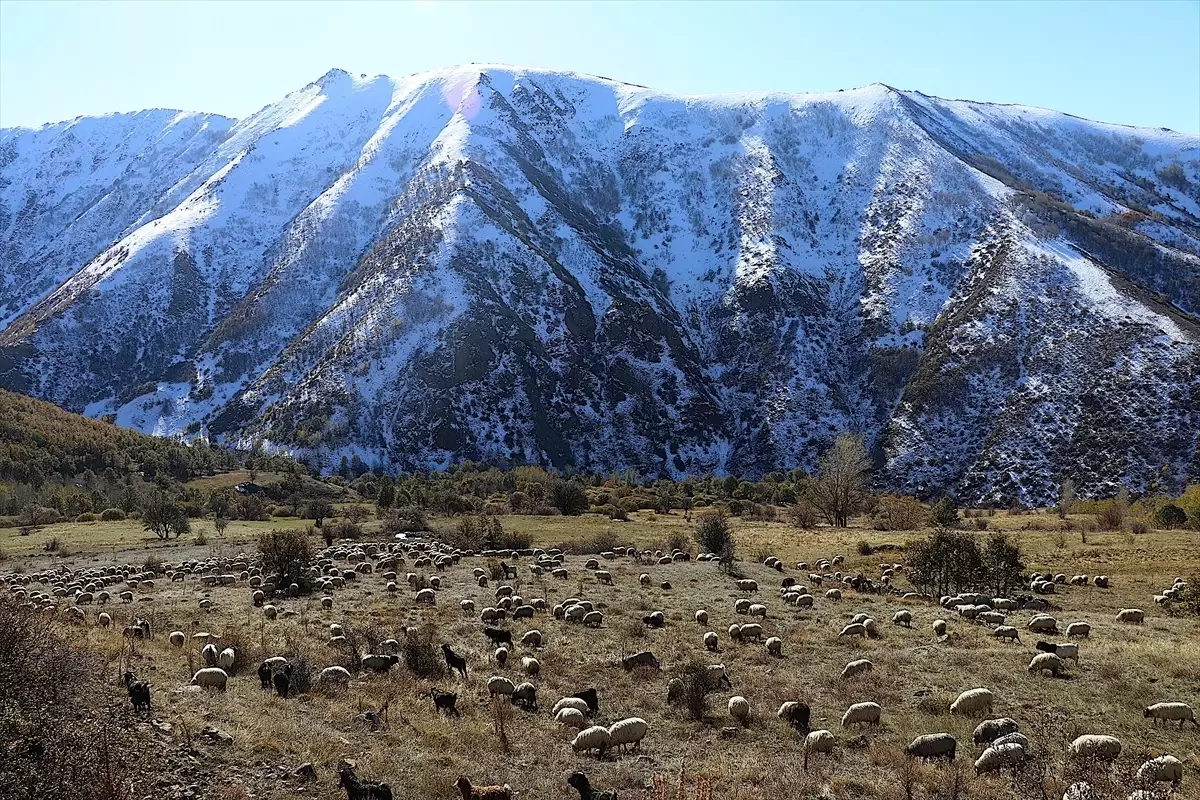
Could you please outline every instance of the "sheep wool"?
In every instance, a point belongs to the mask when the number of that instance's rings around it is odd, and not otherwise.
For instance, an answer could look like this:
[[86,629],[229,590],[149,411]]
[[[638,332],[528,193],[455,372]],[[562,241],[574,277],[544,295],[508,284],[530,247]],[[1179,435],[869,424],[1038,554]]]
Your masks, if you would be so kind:
[[228,679],[228,675],[223,669],[216,667],[206,667],[197,671],[192,678],[191,685],[199,686],[205,689],[214,689],[220,691],[225,691]]
[[589,752],[595,749],[601,757],[605,749],[610,746],[611,738],[608,729],[602,726],[596,725],[583,730],[574,737],[571,745],[574,752]]
[[804,757],[804,769],[807,770],[809,755],[817,753],[822,753],[827,754],[832,753],[836,739],[832,732],[823,729],[813,731],[807,734],[803,745]]
[[1113,736],[1093,734],[1086,734],[1080,736],[1073,741],[1069,747],[1069,751],[1072,757],[1088,760],[1113,761],[1119,756],[1123,746],[1120,740]]
[[842,728],[855,724],[879,724],[882,710],[876,702],[864,702],[851,705],[844,714],[841,721]]
[[841,674],[843,680],[851,678],[864,673],[869,672],[873,669],[873,664],[870,660],[864,659],[859,659],[848,663],[844,668]]
[[1007,766],[1015,766],[1021,764],[1025,759],[1025,749],[1019,744],[1014,743],[988,747],[974,763],[974,767],[977,774],[982,774],[995,771]]
[[929,759],[936,758],[946,758],[952,761],[956,758],[957,740],[950,733],[932,733],[916,737],[905,749],[905,754],[912,757]]
[[490,695],[495,695],[499,694],[508,695],[512,695],[516,688],[510,679],[502,676],[491,676],[487,682],[487,688]]
[[765,647],[769,655],[777,657],[782,657],[782,639],[778,637],[769,637],[765,643]]
[[972,739],[975,744],[986,744],[991,743],[1001,737],[1018,731],[1018,723],[1010,718],[997,718],[983,721],[974,729]]
[[587,719],[584,713],[579,709],[572,707],[564,707],[554,714],[555,721],[561,725],[579,730],[588,727]]
[[1183,773],[1183,762],[1171,755],[1164,755],[1146,761],[1137,771],[1136,775],[1138,782],[1169,782],[1177,785],[1182,781]]
[[219,653],[217,660],[217,665],[221,668],[228,671],[232,668],[236,660],[236,651],[232,648],[226,648]]
[[1033,674],[1039,674],[1045,671],[1050,671],[1056,678],[1065,666],[1063,660],[1057,655],[1053,653],[1040,653],[1032,659],[1028,667],[1028,671]]
[[1153,719],[1155,725],[1160,720],[1165,722],[1174,721],[1179,721],[1181,729],[1185,722],[1191,721],[1195,726],[1200,727],[1194,712],[1188,704],[1180,702],[1160,702],[1144,708],[1144,717]]
[[955,701],[950,705],[950,713],[956,715],[964,715],[969,716],[990,711],[994,703],[994,694],[986,688],[977,688],[961,693]]
[[610,747],[622,747],[633,745],[634,750],[639,749],[641,740],[648,734],[648,725],[643,719],[636,717],[619,720],[607,729]]
[[747,699],[741,696],[734,696],[729,699],[728,704],[728,710],[731,717],[745,727],[749,724],[750,712],[750,705]]

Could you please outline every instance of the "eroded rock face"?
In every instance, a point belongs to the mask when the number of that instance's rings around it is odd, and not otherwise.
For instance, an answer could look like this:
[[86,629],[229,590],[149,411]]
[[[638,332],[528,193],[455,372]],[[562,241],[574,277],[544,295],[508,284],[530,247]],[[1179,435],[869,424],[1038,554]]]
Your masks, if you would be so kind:
[[875,448],[884,487],[922,494],[953,490],[964,502],[1048,502],[1061,475],[1073,475],[1081,493],[1110,493],[1117,483],[1175,488],[1200,474],[1200,355],[1200,139],[1168,132],[1118,128],[1038,110],[946,101],[878,86],[840,93],[684,100],[599,78],[502,68],[463,67],[399,79],[360,79],[335,71],[243,121],[154,111],[6,132],[0,142],[0,384],[148,432],[256,441],[304,453],[328,469],[349,455],[386,468],[442,466],[463,458],[697,474],[719,470],[752,476],[797,465],[808,467],[841,430],[861,431]]

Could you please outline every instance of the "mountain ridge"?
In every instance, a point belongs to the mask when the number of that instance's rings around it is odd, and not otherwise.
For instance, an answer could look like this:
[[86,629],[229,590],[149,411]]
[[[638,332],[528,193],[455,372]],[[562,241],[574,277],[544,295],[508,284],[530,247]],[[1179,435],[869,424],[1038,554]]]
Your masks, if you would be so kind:
[[[561,72],[469,66],[395,79],[332,72],[213,135],[185,175],[168,174],[141,215],[113,214],[104,247],[27,198],[46,183],[25,153],[44,129],[0,132],[0,253],[16,253],[16,307],[0,314],[0,383],[145,432],[269,443],[327,464],[352,452],[384,468],[438,466],[462,458],[670,472],[736,471],[751,474],[811,463],[840,429],[858,430],[873,444],[885,486],[925,494],[950,490],[975,500],[1045,500],[1061,475],[1082,471],[1082,491],[1174,486],[1199,472],[1195,429],[1200,426],[1195,314],[1200,308],[1200,137],[1095,123],[1043,110],[938,99],[881,85],[837,93],[677,97],[629,84]],[[1081,427],[1093,403],[1125,406],[1132,417],[1103,423],[1098,440]],[[1030,423],[1029,409],[1045,407],[1045,422]],[[15,226],[22,213],[41,228]]]

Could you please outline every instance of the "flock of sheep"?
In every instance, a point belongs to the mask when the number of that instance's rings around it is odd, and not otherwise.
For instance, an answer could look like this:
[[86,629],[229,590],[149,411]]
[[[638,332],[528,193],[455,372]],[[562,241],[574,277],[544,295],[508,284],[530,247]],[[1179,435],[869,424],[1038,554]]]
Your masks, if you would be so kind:
[[[467,596],[454,601],[464,618],[477,618],[496,666],[505,668],[518,645],[528,653],[515,662],[526,680],[517,683],[503,674],[490,675],[486,682],[488,696],[536,713],[539,709],[536,683],[543,669],[537,654],[547,637],[533,624],[605,627],[604,603],[576,597],[554,602],[519,595],[518,564],[532,577],[562,580],[583,575],[600,587],[614,585],[613,571],[604,565],[621,560],[663,567],[689,558],[685,553],[629,550],[605,552],[572,570],[564,554],[554,549],[480,554],[453,550],[434,542],[342,543],[320,552],[309,577],[323,609],[333,609],[338,590],[373,580],[388,597],[410,592],[416,608],[435,606],[453,589],[442,574],[465,559],[485,558],[494,569],[473,568],[474,588],[493,590],[494,602],[481,609]],[[1013,612],[1033,612],[1023,629],[1039,637],[1063,633],[1068,641],[1038,641],[1027,672],[1063,676],[1069,662],[1079,663],[1081,643],[1093,629],[1087,621],[1061,622],[1049,613],[1048,596],[1060,585],[1109,587],[1108,576],[1031,575],[1026,582],[1031,593],[1005,599],[974,593],[932,599],[894,586],[904,573],[904,564],[882,564],[878,578],[843,572],[843,556],[795,566],[806,579],[782,577],[777,596],[786,607],[813,609],[818,594],[834,608],[848,592],[887,594],[915,602],[891,615],[891,625],[911,628],[923,609],[942,609],[927,622],[937,642],[950,640],[953,614],[964,624],[990,626],[994,638],[1021,644],[1021,628],[1009,622]],[[165,564],[158,570],[112,566],[6,575],[7,590],[21,602],[74,623],[115,627],[113,610],[88,614],[87,606],[129,605],[151,599],[157,582],[194,582],[206,593],[198,608],[213,610],[215,589],[249,590],[249,601],[268,622],[297,615],[287,604],[301,596],[299,585],[280,586],[276,576],[265,574],[256,555]],[[594,687],[557,699],[549,713],[557,724],[576,731],[569,745],[575,754],[603,756],[639,749],[653,727],[640,715],[597,724],[600,694]],[[1013,718],[991,716],[998,701],[995,691],[981,687],[963,691],[948,708],[952,716],[985,717],[973,731],[972,744],[982,749],[973,762],[977,775],[1018,768],[1029,758],[1032,745]],[[760,642],[769,658],[786,659],[782,637],[765,635],[764,622],[776,616],[766,602],[755,602],[760,582],[745,578],[730,581],[740,595],[728,611],[749,621],[729,624],[725,632],[731,644]],[[192,631],[172,630],[166,637],[175,649],[196,645],[205,665],[193,673],[191,685],[224,692],[240,655],[231,647],[220,647],[220,636],[193,627]],[[801,747],[806,771],[812,757],[835,752],[840,738],[832,730],[809,728],[811,709],[798,699],[784,702],[775,715],[803,736]],[[1124,747],[1118,737],[1088,733],[1069,743],[1070,758],[1106,763],[1115,760]],[[924,759],[956,759],[960,743],[948,732],[920,734],[904,748],[906,756]],[[1147,760],[1137,771],[1137,780],[1148,788],[1158,785],[1180,786],[1184,764],[1170,753]],[[378,644],[378,652],[360,654],[361,673],[385,673],[399,663],[404,637],[420,635],[415,627]],[[285,655],[273,655],[257,665],[261,688],[288,698],[293,667]],[[1200,725],[1188,704],[1169,699],[1144,708],[1144,717],[1156,722]],[[875,701],[852,703],[841,716],[841,728],[880,725],[885,709]],[[338,774],[350,799],[391,797],[388,786],[360,780],[345,764]],[[837,637],[879,638],[882,625],[864,612],[851,616]],[[315,687],[334,690],[348,686],[356,677],[345,665],[329,665],[316,674]],[[709,627],[710,611],[699,608],[691,615],[700,632],[698,653],[719,651],[722,637]],[[475,787],[463,776],[457,785],[465,800],[496,800],[513,796],[510,786]],[[122,678],[136,712],[150,711],[150,685],[127,671]],[[753,700],[737,693],[726,701],[729,717],[743,727],[753,724]],[[664,667],[651,650],[624,655],[622,668],[657,673]],[[593,788],[584,772],[575,772],[567,782],[585,800],[606,800],[617,795]],[[733,688],[724,664],[707,664],[705,692]],[[132,641],[154,636],[149,623],[132,612],[121,633]],[[456,717],[457,695],[432,686],[429,693],[437,711]],[[451,674],[467,675],[468,661],[447,641],[440,648]],[[845,664],[840,679],[847,681],[875,670],[870,659],[854,659]],[[641,619],[646,628],[664,628],[669,622],[663,609],[650,609]],[[681,677],[666,680],[667,704],[679,704],[685,688]],[[1085,800],[1096,795],[1086,782],[1068,788],[1063,800]],[[1141,624],[1144,611],[1128,607],[1115,616],[1118,623]],[[330,645],[346,643],[342,624],[329,624]],[[1185,584],[1179,579],[1155,598],[1177,598]],[[515,644],[509,622],[527,622]],[[763,566],[783,573],[783,562],[769,557]],[[649,588],[656,580],[642,571],[637,583]],[[670,581],[659,580],[660,589],[670,590]],[[714,561],[712,554],[701,554],[699,561]]]

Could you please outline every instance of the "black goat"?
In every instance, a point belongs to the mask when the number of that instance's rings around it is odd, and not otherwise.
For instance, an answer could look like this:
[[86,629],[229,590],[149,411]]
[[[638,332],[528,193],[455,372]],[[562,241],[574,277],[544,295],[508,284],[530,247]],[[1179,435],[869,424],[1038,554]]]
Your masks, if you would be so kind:
[[518,577],[516,568],[508,566],[504,561],[500,561],[500,566],[503,572],[505,579]]
[[484,634],[495,644],[506,643],[512,646],[512,633],[504,629],[489,627],[485,627]]
[[435,710],[443,712],[450,716],[460,716],[456,707],[457,693],[443,692],[435,687],[431,689],[430,693],[435,705]]
[[125,672],[123,678],[123,682],[125,686],[135,713],[143,711],[148,713],[151,708],[151,697],[149,684],[144,681],[136,681],[133,672]]
[[260,664],[257,670],[257,673],[260,680],[261,689],[267,691],[271,690],[272,684],[272,670],[270,664],[265,661]]
[[371,782],[359,780],[355,774],[353,768],[348,764],[343,764],[339,769],[339,786],[345,789],[349,800],[393,800],[393,793],[387,784],[379,782]]
[[451,672],[458,671],[465,680],[467,674],[466,659],[456,654],[447,643],[443,643],[441,647],[446,662]]
[[581,692],[568,696],[583,700],[587,706],[591,715],[598,714],[598,696],[596,688],[590,688]]
[[592,787],[586,774],[582,772],[576,771],[569,776],[567,780],[567,784],[574,789],[579,792],[581,800],[617,800],[617,792],[614,790],[598,790]]
[[286,699],[288,695],[290,686],[290,678],[292,670],[292,665],[286,664],[282,671],[275,673],[272,678],[272,682],[275,690],[278,696]]
[[1038,651],[1049,653],[1057,653],[1057,645],[1046,641],[1038,640],[1035,646]]

